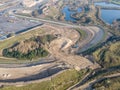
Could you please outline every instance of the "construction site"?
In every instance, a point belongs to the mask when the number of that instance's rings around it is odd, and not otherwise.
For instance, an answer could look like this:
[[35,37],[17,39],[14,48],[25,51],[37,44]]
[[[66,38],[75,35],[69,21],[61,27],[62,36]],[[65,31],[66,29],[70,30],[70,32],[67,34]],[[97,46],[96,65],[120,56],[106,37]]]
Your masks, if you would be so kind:
[[[100,49],[102,48],[104,51],[103,53],[108,49],[104,49],[107,45],[111,45],[107,48],[111,47],[113,42],[109,44],[109,40],[114,32],[109,30],[114,27],[103,23],[102,19],[95,17],[98,15],[100,8],[92,4],[98,1],[92,0],[80,0],[82,1],[76,0],[18,0],[5,0],[0,2],[0,90],[29,90],[36,89],[31,86],[37,85],[42,87],[41,83],[48,82],[48,88],[38,88],[35,90],[92,90],[90,84],[93,82],[89,82],[89,78],[95,83],[93,76],[100,71],[100,72],[117,70],[117,69],[105,68],[101,65],[101,61],[99,62],[96,58],[100,55],[97,53],[101,53]],[[60,75],[65,74],[65,76],[60,76],[61,80],[63,79],[63,82],[55,81],[53,79]],[[109,75],[112,77],[119,76],[119,73],[114,75]],[[65,80],[62,78],[72,75]],[[118,27],[115,26],[114,21],[113,25],[118,31]],[[104,74],[107,76],[104,78],[109,78],[108,74]],[[22,89],[28,86],[30,89]],[[83,84],[88,81],[88,84]],[[116,42],[119,41],[117,37]],[[70,71],[71,73],[65,73]],[[102,58],[101,60],[105,61]],[[71,77],[75,77],[74,79]],[[113,34],[116,35],[118,34]],[[105,56],[102,54],[101,55]]]

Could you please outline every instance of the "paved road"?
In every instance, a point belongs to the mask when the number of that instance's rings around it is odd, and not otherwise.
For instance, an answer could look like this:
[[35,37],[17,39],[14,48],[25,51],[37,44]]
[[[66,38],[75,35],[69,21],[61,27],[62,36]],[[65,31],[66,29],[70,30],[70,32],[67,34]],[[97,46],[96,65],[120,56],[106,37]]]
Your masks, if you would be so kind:
[[[76,28],[80,28],[84,30],[87,34],[87,38],[83,40],[79,43],[78,51],[79,49],[78,53],[79,51],[79,53],[84,51],[90,48],[90,47],[95,45],[100,42],[103,38],[105,33],[103,32],[105,31],[99,28],[98,30],[98,27],[94,26],[88,27],[90,26],[84,26],[72,24],[67,23],[63,22],[53,21],[40,18],[28,17],[29,16],[20,15],[16,14],[11,11],[10,14],[13,14],[11,15],[15,16],[19,18],[23,18],[31,20],[38,21],[46,23],[49,23],[55,25],[59,25],[67,27]],[[93,29],[94,28],[96,29]],[[80,49],[81,48],[83,49]]]
[[115,73],[117,74],[113,74],[106,76],[103,77],[98,79],[95,79],[87,83],[82,85],[82,86],[72,89],[73,90],[93,90],[92,87],[95,83],[99,82],[107,78],[111,78],[118,77],[120,76],[120,73]]
[[[24,16],[24,15],[13,14],[15,16],[20,18],[25,18],[30,20],[34,20],[34,21],[40,21],[40,22],[51,23],[51,24],[62,25],[62,26],[67,26],[67,27],[75,27],[75,28],[80,28],[80,26],[79,25],[69,24],[68,23],[64,23],[64,22],[51,21],[51,20],[42,19],[42,18],[34,18],[34,17],[28,17],[28,16]],[[12,13],[11,13],[12,14]]]

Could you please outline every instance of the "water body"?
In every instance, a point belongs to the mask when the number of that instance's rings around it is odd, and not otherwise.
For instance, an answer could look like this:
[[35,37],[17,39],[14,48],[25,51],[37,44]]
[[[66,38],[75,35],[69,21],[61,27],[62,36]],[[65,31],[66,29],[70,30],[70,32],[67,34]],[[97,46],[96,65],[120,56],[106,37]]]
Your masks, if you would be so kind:
[[96,2],[98,3],[94,3],[94,5],[102,6],[105,7],[103,6],[108,7],[119,7],[120,9],[120,5],[112,4],[112,3],[100,2]]
[[[63,14],[65,14],[65,20],[68,21],[76,21],[76,19],[72,18],[71,15],[77,12],[73,11],[71,11],[69,10],[69,6],[65,6],[62,11]],[[77,11],[78,13],[82,12],[82,8],[78,8]]]
[[[101,17],[103,20],[105,22],[109,24],[112,24],[113,21],[120,18],[120,10],[113,10],[101,9]],[[100,2],[98,3],[94,3],[94,5],[96,5],[108,7],[119,7],[120,9],[120,5],[113,4],[111,3]]]
[[109,24],[112,24],[113,21],[120,18],[120,10],[108,10],[102,9],[101,12],[101,17],[103,20],[105,22]]

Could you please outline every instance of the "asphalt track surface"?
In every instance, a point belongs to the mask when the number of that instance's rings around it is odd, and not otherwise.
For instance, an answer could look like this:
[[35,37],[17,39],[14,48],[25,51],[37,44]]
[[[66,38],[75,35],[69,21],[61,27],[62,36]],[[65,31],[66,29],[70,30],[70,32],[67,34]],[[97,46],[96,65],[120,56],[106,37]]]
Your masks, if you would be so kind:
[[[46,23],[52,24],[54,25],[58,25],[66,27],[77,28],[83,29],[87,34],[87,37],[80,42],[82,43],[79,43],[79,49],[81,48],[80,52],[86,50],[90,47],[95,45],[100,42],[103,38],[104,34],[104,30],[101,29],[95,26],[89,26],[91,27],[87,26],[82,26],[78,25],[70,24],[67,23],[54,21],[37,18],[24,16],[23,15],[19,15],[12,13],[12,15],[19,18],[23,18],[27,19],[41,22]],[[40,74],[45,72],[46,74],[47,72],[46,77],[53,75],[54,73],[48,74],[48,69],[46,72],[46,70],[37,74],[36,75],[36,76],[33,75],[29,77],[25,77],[13,80],[0,80],[0,82],[1,82],[5,83],[4,82],[8,83],[10,82],[14,82],[25,81],[23,82],[37,79],[46,78],[41,76],[41,78],[38,76],[42,75]],[[58,72],[62,70],[62,68],[57,67],[60,69],[56,69],[58,70],[56,73],[56,70],[55,71],[56,74]],[[34,66],[35,64],[31,64],[27,66],[31,67],[29,66]],[[51,70],[53,70],[54,65],[53,67],[52,65]],[[40,64],[39,62],[38,66]],[[36,64],[36,66],[37,64],[36,62]],[[66,69],[65,67],[64,69]],[[31,78],[32,77],[34,78]]]
[[10,13],[14,16],[20,18],[24,18],[30,20],[39,21],[40,22],[47,23],[55,25],[59,25],[63,27],[63,26],[66,27],[76,28],[80,28],[80,29],[85,31],[87,35],[87,37],[80,42],[79,47],[80,51],[78,52],[82,52],[85,51],[91,47],[94,46],[102,41],[104,38],[105,33],[104,30],[99,27],[95,26],[84,26],[72,24],[67,23],[63,22],[53,21],[40,18],[28,17],[29,16],[19,15],[14,13]]

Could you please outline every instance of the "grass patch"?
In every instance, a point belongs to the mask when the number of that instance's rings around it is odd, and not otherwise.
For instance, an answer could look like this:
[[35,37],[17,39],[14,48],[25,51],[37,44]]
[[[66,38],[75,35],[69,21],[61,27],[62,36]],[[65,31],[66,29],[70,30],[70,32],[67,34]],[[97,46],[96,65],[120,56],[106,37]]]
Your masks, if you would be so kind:
[[80,39],[78,40],[84,39],[86,36],[87,35],[85,31],[78,28],[76,29],[80,35]]
[[57,20],[57,18],[61,13],[60,9],[63,5],[63,1],[61,0],[60,0],[54,5],[52,5],[48,7],[48,11],[46,15],[44,16],[48,19],[53,20]]
[[118,66],[120,65],[120,47],[119,49],[120,45],[120,42],[115,42],[117,43],[113,43],[110,45],[105,46],[99,49],[93,53],[93,55],[99,64],[100,64],[104,67],[106,68]]
[[112,3],[120,5],[120,0],[111,0]]
[[45,35],[33,37],[29,39],[25,40],[21,42],[15,43],[10,47],[9,48],[5,48],[2,53],[3,55],[3,56],[11,58],[16,58],[22,60],[23,60],[27,59],[32,60],[36,58],[39,58],[48,56],[49,52],[48,51],[44,49],[44,45],[47,43],[49,43],[56,38],[54,35],[48,34],[49,35]]
[[95,90],[120,90],[120,77],[116,77],[118,78],[112,78],[103,80],[100,82],[97,83],[92,87],[95,88]]
[[9,47],[13,45],[13,43],[16,43],[22,41],[26,39],[30,39],[28,38],[33,37],[37,35],[42,34],[42,32],[43,32],[41,28],[33,30],[32,30],[28,32],[21,34],[18,35],[14,37],[9,38],[3,41],[0,41],[0,51],[4,49],[5,48]]
[[[32,37],[39,36],[37,35],[42,35],[44,32],[45,34],[46,28],[42,27],[44,28],[39,27],[41,28],[32,29],[28,31],[30,32],[26,32],[19,34],[16,36],[11,37],[3,41],[0,41],[0,63],[7,63],[5,62],[10,63],[22,63],[23,61],[22,62],[16,59],[10,59],[3,57],[2,53],[5,48],[9,48],[10,47],[15,43],[17,43],[28,39]],[[24,61],[27,62],[29,61]]]
[[73,70],[75,69],[72,69],[68,70],[60,74],[55,77],[51,78],[51,80],[45,81],[38,83],[31,84],[24,86],[19,87],[11,86],[0,88],[0,90],[65,90],[71,86],[75,84],[83,78],[88,72],[88,70],[86,69],[79,71]]
[[[90,76],[89,79],[86,81],[89,82],[95,79],[101,78],[105,76],[111,75],[116,73],[120,73],[120,67],[116,67],[116,69],[114,66],[114,68],[107,70],[109,69],[100,70],[95,72],[93,76],[92,74],[91,78]],[[113,69],[113,70],[112,71],[112,69]]]

